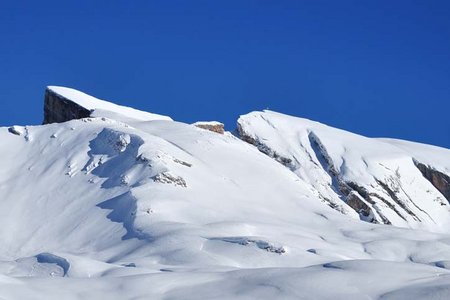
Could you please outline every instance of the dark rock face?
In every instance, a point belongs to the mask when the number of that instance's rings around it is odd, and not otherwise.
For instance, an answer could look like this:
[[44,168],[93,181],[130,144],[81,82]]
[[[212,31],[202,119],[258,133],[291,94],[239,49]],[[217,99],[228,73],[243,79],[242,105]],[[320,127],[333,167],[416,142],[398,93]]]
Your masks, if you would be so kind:
[[348,205],[361,215],[366,218],[366,220],[370,222],[374,222],[374,220],[372,216],[371,218],[372,213],[372,209],[368,206],[357,192],[352,191],[347,195],[346,202]]
[[22,134],[20,130],[19,130],[14,126],[8,128],[8,132],[12,133],[12,134],[20,136]]
[[434,169],[431,167],[416,161],[414,163],[421,172],[422,174],[446,199],[450,202],[450,177],[447,175]]
[[238,134],[240,139],[248,143],[253,145],[261,152],[267,155],[293,171],[295,167],[292,163],[292,159],[284,157],[280,155],[269,147],[263,143],[258,140],[256,140],[247,134],[240,124],[238,122],[237,126]]
[[79,119],[88,117],[91,115],[91,111],[54,92],[50,89],[46,89],[45,93],[44,106],[44,119],[43,124],[58,123],[69,121],[75,119]]

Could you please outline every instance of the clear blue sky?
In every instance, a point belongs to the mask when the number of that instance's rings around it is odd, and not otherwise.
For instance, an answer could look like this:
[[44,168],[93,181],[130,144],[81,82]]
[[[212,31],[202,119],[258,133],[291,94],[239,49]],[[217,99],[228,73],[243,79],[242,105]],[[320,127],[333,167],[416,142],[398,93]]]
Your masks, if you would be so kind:
[[170,116],[179,121],[216,120],[224,122],[228,129],[234,129],[237,117],[250,111],[268,108],[277,111],[311,119],[369,136],[395,137],[450,147],[450,1],[404,1],[398,0],[344,1],[213,1],[3,1],[0,8],[0,125],[37,124],[42,121],[43,94],[46,85],[61,85],[76,88],[103,99]]

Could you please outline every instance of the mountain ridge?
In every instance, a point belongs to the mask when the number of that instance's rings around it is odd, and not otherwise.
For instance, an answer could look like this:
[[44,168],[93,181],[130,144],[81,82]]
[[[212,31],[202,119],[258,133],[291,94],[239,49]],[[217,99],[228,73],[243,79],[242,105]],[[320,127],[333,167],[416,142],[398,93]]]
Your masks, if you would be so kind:
[[[416,223],[436,223],[445,229],[450,223],[450,214],[442,215],[443,208],[423,208],[433,202],[440,206],[447,207],[450,199],[450,167],[422,163],[412,152],[405,141],[400,148],[393,139],[373,139],[354,134],[341,129],[336,129],[311,120],[285,115],[268,110],[260,112],[254,111],[237,119],[237,130],[239,138],[255,146],[263,153],[276,160],[298,175],[301,180],[311,183],[317,195],[331,207],[347,215],[369,222],[415,227]],[[115,105],[69,88],[50,86],[46,89],[44,105],[45,116],[44,123],[61,122],[93,116],[112,116],[118,112],[123,114],[122,118],[131,118],[137,121],[172,120],[168,117],[137,111],[130,108]],[[327,139],[330,134],[347,140],[339,146],[346,152],[348,146],[355,154],[338,154],[331,157],[329,153],[330,149],[323,144],[316,131],[322,131]],[[433,186],[430,186],[415,173],[414,177],[421,181],[419,189],[405,191],[405,183],[401,184],[401,178],[415,171],[408,162],[398,163],[401,156],[403,160],[410,159],[423,176]],[[368,164],[373,156],[379,155],[381,149],[392,156],[388,161],[396,161],[393,166],[386,166],[385,157],[375,158],[381,160],[371,164],[372,170],[376,164],[392,172],[383,172],[377,175],[371,173]],[[193,124],[207,130],[219,125],[221,128],[213,130],[222,134],[224,126],[219,123],[204,124],[198,122]],[[298,142],[290,139],[292,135],[297,135],[301,149],[299,153],[292,144]],[[354,156],[358,156],[365,166],[361,168]],[[416,203],[419,198],[427,198],[428,203]],[[426,190],[429,195],[417,195],[420,190]],[[340,143],[332,138],[330,142],[334,146]],[[268,129],[262,133],[253,131],[260,131],[265,125]],[[399,171],[401,166],[407,169],[403,173]],[[442,150],[429,148],[428,152]],[[304,173],[305,168],[314,174]],[[282,127],[277,131],[276,122]],[[269,144],[261,142],[268,139]],[[276,140],[276,145],[269,145]],[[356,172],[355,176],[348,175]],[[371,148],[377,148],[374,152]],[[364,182],[360,182],[364,176]],[[437,215],[438,220],[433,219]],[[428,230],[434,230],[432,226]],[[380,173],[379,169],[374,171]]]
[[[434,165],[444,175],[447,170],[447,148],[440,151],[404,144],[394,146],[388,141],[364,138],[314,122],[271,112],[253,112],[240,118],[241,129],[249,138],[238,137],[229,132],[221,134],[163,117],[138,118],[135,111],[107,105],[100,108],[88,106],[90,116],[37,126],[0,127],[0,200],[0,215],[0,297],[8,299],[44,299],[61,297],[68,299],[129,298],[194,299],[215,297],[220,299],[323,298],[347,299],[351,297],[391,298],[398,297],[410,298],[418,292],[426,296],[446,295],[446,282],[450,277],[450,237],[446,231],[447,206],[417,198],[410,200],[404,195],[440,195],[423,175],[402,147],[416,153],[425,165]],[[343,200],[366,206],[376,214],[378,208],[393,225],[377,224],[361,221],[361,215]],[[336,193],[332,174],[352,189],[345,198]],[[365,200],[363,187],[368,194],[377,192],[395,208]],[[390,197],[389,190],[421,220],[418,221]],[[399,162],[400,182],[384,183],[385,176],[394,176]],[[346,210],[340,210],[330,204],[332,200]],[[396,208],[406,220],[396,216]]]

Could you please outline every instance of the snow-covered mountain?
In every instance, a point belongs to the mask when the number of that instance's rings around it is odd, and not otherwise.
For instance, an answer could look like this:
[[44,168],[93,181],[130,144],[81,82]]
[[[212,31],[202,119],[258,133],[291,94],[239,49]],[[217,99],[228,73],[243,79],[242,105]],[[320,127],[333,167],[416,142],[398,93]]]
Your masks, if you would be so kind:
[[0,298],[9,299],[271,299],[318,299],[444,297],[450,296],[450,236],[447,229],[450,218],[448,198],[450,167],[450,150],[396,140],[366,138],[310,121],[268,111],[251,113],[238,119],[239,136],[224,131],[220,122],[202,122],[190,125],[174,121],[168,117],[116,105],[68,88],[50,87],[46,91],[44,125],[0,127]]
[[371,139],[311,121],[268,111],[251,113],[241,117],[238,121],[239,132],[243,139],[256,146],[262,152],[272,157],[290,169],[303,181],[311,185],[320,199],[335,209],[351,216],[356,216],[368,222],[390,224],[403,227],[420,228],[436,231],[448,232],[450,217],[450,194],[448,189],[450,185],[450,151],[447,149],[401,141],[385,139]]

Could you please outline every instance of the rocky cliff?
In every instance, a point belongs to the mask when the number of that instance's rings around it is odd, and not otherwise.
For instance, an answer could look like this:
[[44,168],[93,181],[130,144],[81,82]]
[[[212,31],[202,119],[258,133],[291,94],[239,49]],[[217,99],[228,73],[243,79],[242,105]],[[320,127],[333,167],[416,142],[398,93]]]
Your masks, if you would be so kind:
[[419,162],[415,161],[415,163],[417,167],[422,173],[425,178],[431,182],[436,189],[440,191],[445,198],[450,202],[450,176],[447,175],[431,167]]
[[79,119],[91,116],[91,111],[83,107],[48,88],[47,88],[45,92],[44,103],[44,117],[43,124],[58,123],[69,121],[75,119]]
[[119,105],[93,97],[83,92],[69,88],[57,86],[50,86],[46,88],[44,103],[44,124],[53,123],[60,123],[75,119],[79,119],[89,117],[103,117],[111,119],[115,119],[119,114],[130,122],[139,121],[146,121],[159,120],[172,121],[171,117],[138,110],[128,107]]

